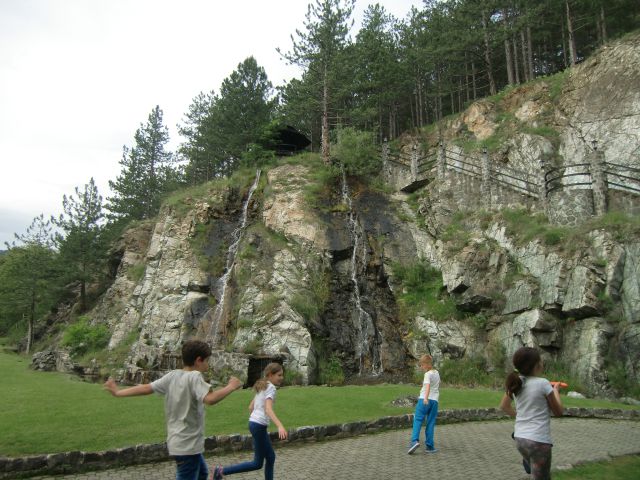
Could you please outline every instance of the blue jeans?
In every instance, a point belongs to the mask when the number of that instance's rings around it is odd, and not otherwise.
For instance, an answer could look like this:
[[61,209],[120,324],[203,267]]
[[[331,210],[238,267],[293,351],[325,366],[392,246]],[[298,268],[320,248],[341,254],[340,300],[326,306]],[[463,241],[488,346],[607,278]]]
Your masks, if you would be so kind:
[[426,417],[425,434],[425,442],[427,450],[434,450],[434,435],[436,420],[438,412],[438,402],[434,400],[428,400],[426,407],[424,404],[424,399],[420,398],[416,406],[413,424],[411,443],[419,442],[420,432],[421,427]]
[[276,456],[272,446],[266,426],[253,422],[249,422],[249,429],[253,439],[254,453],[254,457],[253,461],[241,463],[223,468],[223,474],[227,475],[261,469],[266,459],[265,472],[265,480],[273,480],[274,466]]
[[193,455],[174,456],[176,463],[177,471],[176,476],[176,480],[208,480],[208,469],[203,454],[197,454]]

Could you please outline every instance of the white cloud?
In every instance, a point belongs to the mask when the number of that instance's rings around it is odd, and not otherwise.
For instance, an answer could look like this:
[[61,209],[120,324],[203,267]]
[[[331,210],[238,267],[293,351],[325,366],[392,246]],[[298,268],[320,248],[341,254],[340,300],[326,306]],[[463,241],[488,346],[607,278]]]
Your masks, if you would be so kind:
[[[132,145],[134,132],[157,104],[164,110],[164,123],[171,128],[172,146],[178,143],[175,125],[180,122],[192,99],[201,91],[217,90],[220,84],[246,57],[253,55],[276,86],[300,73],[297,69],[284,63],[275,50],[278,46],[286,51],[291,47],[290,35],[302,27],[308,2],[303,0],[182,0],[1,0],[0,9],[0,244],[13,238],[13,232],[23,233],[35,215],[43,213],[47,216],[60,213],[62,195],[71,193],[94,177],[102,196],[108,196],[108,181],[118,176],[122,145]],[[395,16],[404,17],[412,5],[421,6],[420,0],[389,0],[380,2]],[[358,3],[356,17],[360,18],[367,3]]]

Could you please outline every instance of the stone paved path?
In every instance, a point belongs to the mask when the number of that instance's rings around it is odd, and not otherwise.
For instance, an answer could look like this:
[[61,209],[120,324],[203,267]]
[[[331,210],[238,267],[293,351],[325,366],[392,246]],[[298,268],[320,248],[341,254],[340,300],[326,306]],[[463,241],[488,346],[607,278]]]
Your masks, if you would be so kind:
[[[449,480],[466,479],[509,480],[525,478],[515,446],[510,436],[514,424],[510,421],[442,425],[436,428],[436,442],[440,452],[429,455],[418,449],[412,456],[406,454],[409,436],[409,430],[395,431],[277,449],[275,477],[280,480],[326,479],[331,480],[445,478]],[[614,456],[640,453],[640,422],[568,418],[552,420],[552,433],[554,437],[553,468],[581,462],[601,460]],[[39,480],[51,479],[96,480],[175,479],[175,467],[173,461],[83,474],[39,477]],[[228,464],[251,459],[251,452],[240,453],[208,458],[209,462]],[[262,471],[233,475],[226,478],[237,480],[258,480],[264,478]]]

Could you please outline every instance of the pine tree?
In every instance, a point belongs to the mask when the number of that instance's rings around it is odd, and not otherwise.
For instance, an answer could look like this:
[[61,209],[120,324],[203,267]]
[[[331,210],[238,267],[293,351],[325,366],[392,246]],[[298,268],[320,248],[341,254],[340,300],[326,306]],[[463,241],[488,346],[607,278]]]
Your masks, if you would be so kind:
[[92,177],[81,192],[77,186],[75,190],[75,196],[63,196],[63,213],[57,218],[52,218],[53,223],[63,232],[55,234],[55,242],[59,252],[61,263],[64,267],[66,275],[70,281],[77,281],[80,286],[81,309],[85,310],[87,306],[87,285],[98,276],[106,251],[102,235],[102,198],[99,194],[93,178]]
[[270,100],[272,93],[272,86],[263,67],[259,66],[254,57],[249,57],[238,65],[236,70],[222,82],[219,98],[215,104],[217,127],[226,156],[228,173],[235,169],[244,153],[249,145],[256,142],[271,119],[274,106],[274,102]]
[[115,218],[139,219],[149,218],[157,214],[163,195],[174,188],[179,182],[178,173],[172,168],[174,162],[172,153],[164,149],[169,141],[169,136],[167,127],[163,125],[163,112],[157,105],[149,115],[147,123],[141,125],[134,135],[135,144],[133,148],[123,147],[123,156],[120,162],[122,168],[121,173],[115,181],[109,181],[109,186],[114,192],[114,196],[107,199],[107,208]]
[[320,81],[322,105],[321,149],[324,162],[329,164],[329,108],[334,87],[332,81],[341,66],[338,60],[348,41],[347,36],[353,23],[350,19],[356,0],[316,0],[315,4],[309,4],[304,25],[306,31],[296,30],[297,40],[292,37],[293,46],[291,52],[283,53],[277,49],[282,56],[291,63],[314,71]]
[[0,332],[5,335],[10,327],[26,322],[26,353],[30,352],[33,341],[35,322],[53,306],[58,292],[57,284],[58,272],[56,268],[56,253],[53,249],[52,228],[50,221],[44,221],[44,214],[36,217],[23,235],[14,234],[18,244],[14,241],[11,246],[7,243],[8,252],[2,258],[0,266]]

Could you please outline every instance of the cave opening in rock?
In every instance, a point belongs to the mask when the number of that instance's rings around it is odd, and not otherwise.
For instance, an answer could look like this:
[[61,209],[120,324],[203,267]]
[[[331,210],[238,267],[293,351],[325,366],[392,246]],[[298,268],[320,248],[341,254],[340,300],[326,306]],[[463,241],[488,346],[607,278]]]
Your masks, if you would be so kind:
[[249,361],[246,386],[252,387],[257,380],[261,378],[264,370],[266,366],[270,363],[274,362],[278,363],[283,364],[283,357],[265,356],[253,356]]

